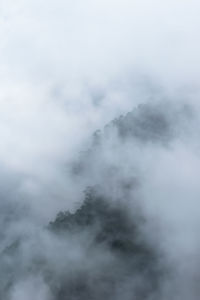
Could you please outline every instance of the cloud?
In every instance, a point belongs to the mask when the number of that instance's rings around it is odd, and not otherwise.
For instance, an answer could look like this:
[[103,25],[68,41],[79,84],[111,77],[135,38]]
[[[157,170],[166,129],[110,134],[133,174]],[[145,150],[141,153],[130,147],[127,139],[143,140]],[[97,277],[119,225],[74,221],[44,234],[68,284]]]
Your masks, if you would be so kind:
[[[199,5],[197,1],[182,1],[162,3],[156,0],[148,1],[89,1],[44,1],[2,0],[0,9],[1,36],[0,61],[1,69],[0,73],[1,83],[0,101],[1,109],[1,142],[0,161],[4,166],[20,173],[26,173],[30,179],[22,186],[22,190],[31,187],[30,193],[35,192],[43,185],[48,186],[50,191],[53,180],[57,181],[59,169],[54,177],[54,171],[77,151],[80,144],[95,130],[101,127],[119,114],[129,111],[139,103],[146,102],[151,97],[169,96],[174,99],[187,97],[192,101],[198,97],[198,57],[199,49],[198,34],[199,20],[197,12]],[[58,186],[57,190],[63,189],[63,185]],[[54,195],[58,192],[52,191]]]
[[[4,229],[0,234],[2,241],[1,250],[20,236],[31,235],[53,218],[59,210],[74,209],[82,199],[82,190],[89,184],[104,184],[104,192],[120,198],[125,192],[127,186],[132,192],[126,196],[140,199],[143,212],[149,221],[148,226],[154,233],[150,234],[148,228],[144,228],[152,239],[158,239],[168,256],[170,266],[175,262],[174,274],[178,274],[174,284],[170,280],[166,286],[166,295],[173,294],[174,299],[181,297],[196,299],[198,288],[193,286],[192,277],[197,282],[199,272],[195,265],[198,260],[198,227],[199,223],[198,202],[199,188],[198,184],[199,170],[199,57],[200,43],[198,38],[200,22],[198,13],[200,6],[197,0],[182,0],[162,2],[158,0],[102,0],[68,1],[20,0],[2,0],[0,4],[0,104],[0,196],[1,224]],[[147,103],[147,111],[134,118],[133,141],[129,136],[123,141],[119,138],[116,129],[104,129],[102,146],[89,153],[87,158],[79,152],[91,149],[91,135],[97,128],[101,129],[112,120],[131,111],[142,103]],[[17,282],[12,291],[12,300],[27,298],[27,292],[34,290],[39,284],[38,299],[50,296],[43,279],[28,278],[22,282]],[[72,176],[71,165],[79,160],[83,156],[86,162],[84,177]],[[154,119],[156,110],[160,118]],[[173,291],[177,288],[177,294]]]

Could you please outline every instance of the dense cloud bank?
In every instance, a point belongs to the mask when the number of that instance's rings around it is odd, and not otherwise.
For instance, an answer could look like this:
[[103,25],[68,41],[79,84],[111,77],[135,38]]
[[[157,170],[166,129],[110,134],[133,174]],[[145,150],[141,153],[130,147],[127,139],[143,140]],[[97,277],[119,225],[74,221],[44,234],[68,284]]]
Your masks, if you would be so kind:
[[7,300],[110,299],[193,300],[199,299],[199,235],[200,217],[199,208],[200,148],[199,63],[200,43],[198,38],[200,26],[199,9],[199,0],[118,0],[48,0],[0,0],[0,237],[0,298]]
[[[198,299],[198,284],[199,272],[197,255],[198,233],[199,216],[198,212],[191,214],[195,209],[198,184],[189,181],[187,171],[179,170],[184,159],[181,155],[189,155],[191,159],[195,159],[194,146],[191,142],[194,127],[198,122],[195,112],[188,104],[159,101],[142,105],[127,114],[116,119],[106,125],[102,131],[97,131],[93,134],[90,145],[65,167],[66,179],[70,177],[74,189],[84,187],[85,192],[74,211],[60,212],[54,220],[44,226],[35,223],[29,207],[14,205],[11,200],[2,210],[1,246],[1,275],[0,294],[2,298],[10,300],[27,299],[76,299],[122,299],[178,299],[190,295],[191,299]],[[193,188],[195,195],[191,194]]]

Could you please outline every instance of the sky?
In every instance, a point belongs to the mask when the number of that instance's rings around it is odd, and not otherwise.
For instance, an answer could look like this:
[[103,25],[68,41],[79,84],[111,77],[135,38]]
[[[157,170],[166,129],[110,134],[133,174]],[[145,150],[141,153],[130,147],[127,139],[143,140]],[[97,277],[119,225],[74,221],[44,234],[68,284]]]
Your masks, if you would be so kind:
[[[126,1],[91,1],[63,1],[1,0],[0,5],[0,85],[1,123],[0,132],[1,140],[0,161],[2,168],[9,172],[15,172],[26,178],[19,188],[28,193],[38,193],[48,186],[50,192],[53,181],[57,181],[57,188],[52,193],[59,194],[58,190],[66,190],[59,177],[60,165],[69,159],[96,129],[100,128],[115,117],[127,112],[153,97],[187,98],[198,105],[199,85],[199,53],[200,43],[198,37],[200,22],[198,14],[199,1],[166,1],[162,2],[157,0]],[[56,207],[52,206],[52,213]]]
[[[17,233],[26,224],[28,233],[39,224],[43,226],[53,219],[59,210],[74,209],[80,200],[84,186],[91,179],[90,175],[76,183],[68,171],[68,165],[79,157],[80,153],[90,147],[92,134],[98,129],[103,129],[105,125],[115,118],[124,115],[141,104],[148,103],[160,103],[167,115],[175,113],[166,107],[175,107],[187,104],[194,113],[189,126],[187,120],[181,119],[177,126],[178,136],[169,148],[163,148],[159,145],[149,145],[141,148],[137,143],[133,154],[129,142],[122,151],[119,141],[116,141],[117,149],[116,156],[112,158],[112,146],[105,144],[94,172],[94,183],[105,172],[101,168],[101,164],[119,163],[122,176],[129,176],[132,164],[140,169],[140,174],[145,183],[138,193],[147,215],[157,219],[164,233],[167,238],[160,243],[168,250],[170,258],[180,265],[189,257],[193,259],[191,265],[183,264],[183,269],[187,269],[192,279],[195,264],[196,250],[199,246],[197,239],[197,228],[199,224],[198,200],[199,190],[199,137],[200,55],[200,42],[199,38],[200,24],[199,11],[200,5],[198,0],[170,0],[166,1],[152,0],[48,0],[0,0],[0,208],[2,212],[2,225],[6,216],[8,207],[15,207],[17,212],[26,209],[28,217],[16,226]],[[26,299],[26,289],[19,288],[11,300]],[[12,239],[16,232],[8,226],[8,240]],[[42,286],[38,300],[45,298],[46,288]],[[127,161],[124,166],[119,159],[120,155],[126,155]],[[30,290],[39,283],[35,279],[31,281]],[[184,249],[183,256],[178,256],[180,249]],[[179,275],[182,271],[181,267],[176,270]],[[148,201],[149,193],[154,200]],[[178,250],[173,252],[171,244]],[[174,206],[169,202],[169,198],[173,200]]]

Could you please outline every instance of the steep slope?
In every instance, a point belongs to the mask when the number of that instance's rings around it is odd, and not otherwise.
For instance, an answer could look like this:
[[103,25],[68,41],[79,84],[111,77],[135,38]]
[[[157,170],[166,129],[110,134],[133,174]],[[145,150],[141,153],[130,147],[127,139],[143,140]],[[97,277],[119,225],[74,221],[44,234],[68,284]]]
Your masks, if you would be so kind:
[[[149,244],[140,230],[140,226],[145,220],[136,214],[132,218],[125,207],[111,203],[96,192],[94,188],[89,188],[86,192],[85,200],[79,209],[73,213],[67,212],[58,214],[57,218],[51,223],[49,227],[56,235],[60,235],[60,239],[65,239],[69,235],[78,240],[82,236],[87,255],[83,258],[88,260],[88,255],[94,262],[92,269],[88,270],[88,265],[84,266],[84,262],[80,262],[81,265],[76,271],[72,270],[71,276],[63,277],[60,285],[55,295],[55,299],[78,299],[82,300],[87,299],[95,299],[99,300],[103,297],[106,299],[134,299],[147,299],[154,294],[159,295],[159,283],[164,274],[164,270],[160,270],[161,256],[158,249]],[[52,277],[51,282],[55,281]],[[55,286],[53,289],[55,294]]]

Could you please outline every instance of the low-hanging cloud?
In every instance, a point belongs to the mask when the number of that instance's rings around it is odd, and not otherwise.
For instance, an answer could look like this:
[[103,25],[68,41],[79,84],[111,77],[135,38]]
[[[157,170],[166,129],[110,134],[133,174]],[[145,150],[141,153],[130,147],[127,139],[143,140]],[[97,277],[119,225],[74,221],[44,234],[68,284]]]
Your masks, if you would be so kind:
[[[199,218],[198,205],[199,187],[199,68],[198,64],[200,43],[198,37],[200,22],[198,14],[199,6],[198,0],[168,1],[164,3],[157,0],[93,1],[2,0],[0,4],[0,148],[0,225],[1,251],[2,255],[1,264],[4,276],[1,280],[1,292],[5,300],[27,299],[37,285],[38,291],[34,299],[53,299],[52,286],[58,291],[63,277],[72,274],[65,271],[70,263],[80,276],[86,272],[93,272],[98,279],[104,272],[104,266],[109,262],[119,270],[121,266],[106,249],[93,248],[93,261],[89,261],[85,244],[89,235],[74,240],[72,236],[65,241],[52,235],[45,227],[60,210],[76,211],[83,201],[83,190],[88,186],[96,186],[110,202],[127,201],[130,212],[139,211],[147,222],[140,228],[142,236],[151,246],[154,240],[157,249],[165,258],[161,264],[164,270],[169,265],[169,276],[163,280],[161,294],[151,295],[160,299],[198,299],[198,257],[199,241],[198,236]],[[134,281],[125,281],[114,298],[125,296],[130,300],[132,293],[130,286]],[[48,274],[53,270],[55,274],[53,285]],[[84,272],[78,266],[85,259]],[[21,254],[12,250],[12,244]],[[41,263],[42,271],[37,266]],[[18,279],[15,270],[20,274]],[[142,278],[137,280],[143,283]]]

